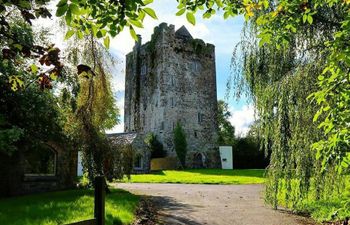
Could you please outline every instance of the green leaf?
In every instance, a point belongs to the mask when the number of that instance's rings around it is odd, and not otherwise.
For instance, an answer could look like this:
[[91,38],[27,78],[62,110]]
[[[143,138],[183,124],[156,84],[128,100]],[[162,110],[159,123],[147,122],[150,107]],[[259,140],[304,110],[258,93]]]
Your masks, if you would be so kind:
[[62,6],[57,8],[56,15],[57,17],[61,17],[62,16],[67,12],[68,8],[68,7],[66,4]]
[[71,30],[67,31],[67,32],[64,39],[67,40],[74,35],[75,31],[74,30]]
[[71,24],[72,16],[70,9],[68,9],[65,17],[66,24],[69,25]]
[[203,16],[204,19],[209,19],[211,17],[211,13],[207,11],[207,12],[204,13]]
[[226,19],[230,16],[230,12],[228,11],[227,10],[224,14],[224,19]]
[[183,15],[186,10],[185,8],[181,9],[176,13],[176,16],[180,16]]
[[56,6],[59,7],[61,7],[67,4],[67,0],[60,0]]
[[79,29],[76,33],[76,36],[79,38],[77,39],[82,39],[83,38],[83,34]]
[[195,25],[195,23],[196,23],[194,14],[191,12],[187,12],[186,17],[187,21],[193,25]]
[[13,91],[17,91],[18,89],[19,88],[24,87],[24,82],[18,77],[20,76],[13,75],[11,76],[9,76],[9,83],[11,84],[11,88]]
[[72,14],[80,15],[78,14],[80,14],[80,10],[78,6],[75,4],[73,3],[69,5],[69,9],[70,9]]
[[108,35],[107,35],[104,40],[104,45],[108,50],[110,46],[110,39]]
[[34,64],[33,64],[30,66],[31,68],[32,73],[36,74],[38,70],[38,67]]
[[129,27],[130,33],[132,37],[135,41],[139,41],[138,37],[133,27],[131,26]]
[[308,14],[304,14],[303,17],[303,23],[305,23],[307,19],[308,16],[306,15]]
[[312,24],[313,23],[313,19],[311,15],[308,15],[307,18],[307,22],[308,20],[309,24]]
[[145,11],[148,15],[154,19],[158,19],[154,10],[150,8],[144,8],[143,11]]
[[132,20],[128,20],[129,23],[137,27],[142,28],[143,28],[143,26],[141,22],[140,21]]
[[13,46],[19,50],[21,51],[23,48],[23,46],[19,44],[14,44]]
[[222,8],[223,6],[223,4],[221,0],[215,0],[218,7]]
[[143,4],[146,5],[151,4],[149,3],[153,3],[153,0],[143,0]]

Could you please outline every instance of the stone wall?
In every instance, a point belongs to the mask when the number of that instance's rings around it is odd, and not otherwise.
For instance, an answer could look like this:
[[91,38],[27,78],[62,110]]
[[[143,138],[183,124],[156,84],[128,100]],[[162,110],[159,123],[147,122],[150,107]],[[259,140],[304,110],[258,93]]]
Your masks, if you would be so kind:
[[[215,59],[215,49],[214,45],[204,43],[202,40],[192,38],[184,26],[176,31],[173,25],[162,23],[154,30],[151,41],[141,45],[141,41],[135,44],[133,51],[126,56],[125,111],[124,120],[125,132],[135,131],[144,134],[153,132],[162,143],[169,156],[174,156],[173,131],[177,122],[181,123],[186,133],[189,152],[198,152],[205,153],[209,151],[218,151],[217,138],[217,105]],[[194,164],[190,155],[187,160],[190,168]],[[216,159],[206,158],[210,161],[216,161]]]
[[77,152],[69,150],[55,143],[46,143],[56,151],[56,169],[55,174],[47,176],[48,175],[29,175],[24,173],[24,153],[20,150],[16,151],[13,155],[10,156],[0,153],[0,197],[3,197],[35,193],[73,188],[77,173]]

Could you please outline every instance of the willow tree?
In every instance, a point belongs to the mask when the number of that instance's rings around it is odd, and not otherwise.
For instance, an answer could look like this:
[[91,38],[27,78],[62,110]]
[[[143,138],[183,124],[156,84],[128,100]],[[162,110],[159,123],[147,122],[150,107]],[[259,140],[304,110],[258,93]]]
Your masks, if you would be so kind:
[[240,43],[236,48],[232,62],[233,74],[229,84],[233,85],[237,98],[245,94],[254,103],[259,121],[260,136],[264,149],[271,152],[271,159],[267,174],[268,178],[266,189],[266,200],[275,207],[282,203],[291,208],[298,208],[306,198],[317,200],[339,196],[342,189],[342,184],[335,161],[328,163],[326,170],[312,148],[312,144],[324,138],[324,134],[314,122],[314,117],[318,110],[317,104],[308,97],[319,90],[318,81],[330,52],[325,45],[332,38],[335,31],[340,29],[340,22],[344,17],[344,12],[339,8],[325,6],[315,14],[312,28],[307,23],[299,27],[299,32],[292,32],[288,34],[288,44],[278,46],[267,44],[261,33],[261,24],[266,22],[261,18],[269,12],[261,12],[252,17],[245,25]]
[[[67,57],[66,63],[68,76],[72,79],[72,85],[63,89],[62,96],[66,102],[70,102],[70,106],[66,110],[66,119],[71,121],[66,122],[66,131],[71,134],[76,144],[77,148],[81,150],[83,154],[83,164],[91,182],[96,175],[105,175],[104,164],[106,160],[106,156],[111,149],[111,145],[107,139],[105,132],[106,129],[110,129],[119,122],[119,111],[115,104],[115,100],[112,91],[111,86],[112,70],[116,61],[106,48],[99,43],[93,36],[87,36],[82,39],[74,39],[69,42],[66,49]],[[78,65],[77,70],[73,69],[74,65]]]

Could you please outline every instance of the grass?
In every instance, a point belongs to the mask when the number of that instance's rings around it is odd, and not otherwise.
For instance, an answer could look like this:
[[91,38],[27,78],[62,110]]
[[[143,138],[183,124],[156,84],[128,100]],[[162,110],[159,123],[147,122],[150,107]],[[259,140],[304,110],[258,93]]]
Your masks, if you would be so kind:
[[152,173],[153,174],[141,174],[131,175],[131,179],[129,181],[126,177],[122,182],[143,183],[173,183],[196,184],[257,184],[264,183],[265,179],[264,176],[265,170],[259,169],[252,169],[232,170],[210,169],[192,169],[190,170],[184,170],[180,171],[170,170],[164,170]]
[[[344,190],[340,193],[338,193],[336,188],[328,187],[325,195],[319,200],[315,200],[315,195],[314,184],[312,184],[309,192],[307,198],[303,199],[301,203],[295,206],[296,211],[309,214],[312,218],[319,222],[332,221],[343,220],[347,217],[350,217],[350,208],[344,207],[346,199],[350,200],[350,176],[345,176],[345,185]],[[291,197],[296,194],[297,195],[300,193],[293,191],[295,192],[288,193],[283,182],[282,181],[279,186],[278,205],[289,208],[293,208],[291,204],[286,203],[285,199],[287,195]],[[297,180],[292,181],[292,185],[296,187],[298,186]]]
[[[94,202],[94,194],[92,190],[70,190],[68,191],[54,192],[48,193],[2,199],[0,199],[0,225],[52,225],[65,224],[93,218]],[[126,191],[116,189],[110,194],[106,195],[106,203],[105,207],[106,213],[106,225],[123,224],[130,224],[134,219],[134,214],[140,198]]]

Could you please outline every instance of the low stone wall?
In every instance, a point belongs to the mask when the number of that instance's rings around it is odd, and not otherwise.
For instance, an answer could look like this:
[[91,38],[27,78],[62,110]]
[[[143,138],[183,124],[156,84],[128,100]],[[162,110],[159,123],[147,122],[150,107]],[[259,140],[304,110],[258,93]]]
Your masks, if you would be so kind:
[[151,160],[151,170],[168,170],[177,169],[178,167],[178,159],[175,157],[166,157],[164,158],[156,158]]
[[56,159],[56,170],[54,175],[33,175],[25,174],[23,165],[24,163],[25,157],[22,151],[18,150],[11,156],[0,153],[0,197],[6,197],[27,194],[51,191],[68,189],[74,187],[75,179],[77,175],[77,152],[72,150],[67,149],[60,145],[53,143],[47,143],[57,152]]

